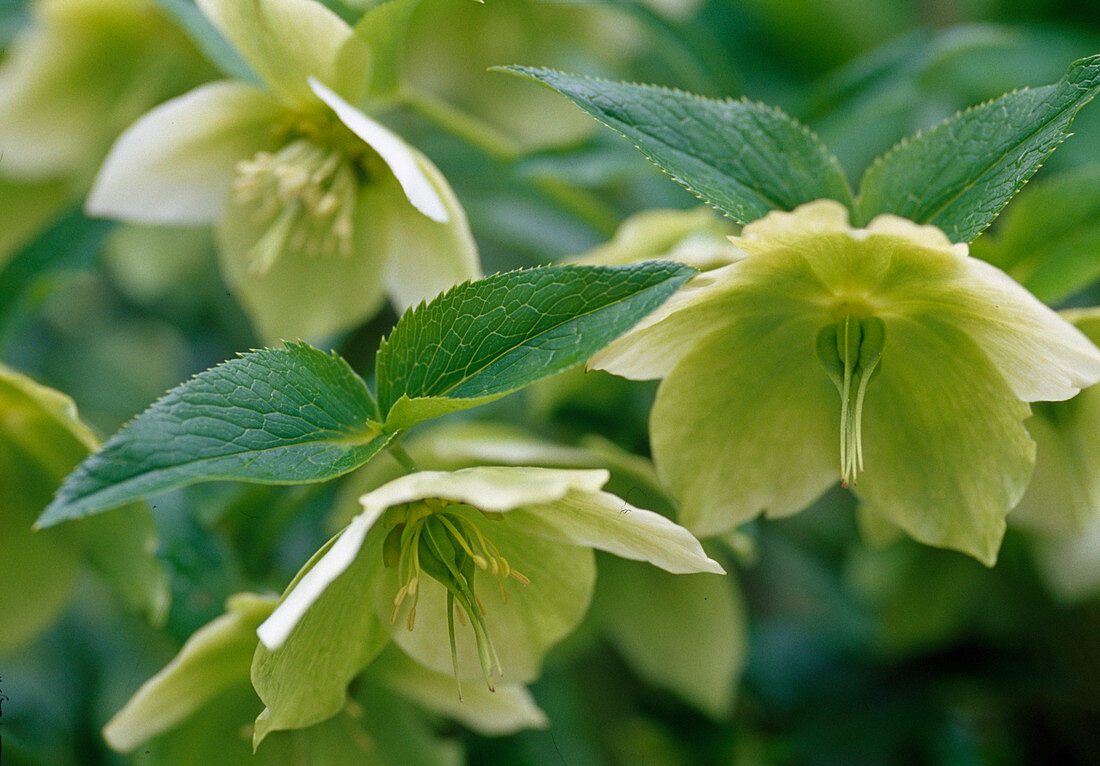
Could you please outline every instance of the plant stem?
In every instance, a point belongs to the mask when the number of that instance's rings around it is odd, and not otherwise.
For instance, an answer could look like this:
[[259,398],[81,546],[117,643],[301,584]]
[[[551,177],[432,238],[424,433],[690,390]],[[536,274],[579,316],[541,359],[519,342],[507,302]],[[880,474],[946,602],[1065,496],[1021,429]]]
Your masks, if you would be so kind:
[[[431,94],[406,87],[399,96],[399,101],[422,115],[449,133],[500,162],[512,164],[522,159],[525,150],[519,143],[479,118]],[[611,236],[617,228],[620,218],[616,211],[597,196],[584,189],[568,183],[559,178],[546,176],[530,176],[529,180],[536,189],[558,205],[579,218],[604,235]]]
[[420,469],[400,444],[396,443],[387,448],[393,458],[409,473],[418,473]]

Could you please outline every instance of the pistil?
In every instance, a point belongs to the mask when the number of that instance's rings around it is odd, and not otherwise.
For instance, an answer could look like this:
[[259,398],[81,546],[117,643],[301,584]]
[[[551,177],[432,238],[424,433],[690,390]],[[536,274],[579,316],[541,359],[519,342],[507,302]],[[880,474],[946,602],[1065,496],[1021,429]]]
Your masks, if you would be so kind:
[[827,325],[819,332],[816,342],[816,354],[841,397],[840,440],[841,484],[846,487],[855,484],[858,475],[863,469],[862,428],[862,413],[868,384],[878,369],[884,343],[885,326],[881,319],[874,317],[859,319],[847,313],[839,323]]

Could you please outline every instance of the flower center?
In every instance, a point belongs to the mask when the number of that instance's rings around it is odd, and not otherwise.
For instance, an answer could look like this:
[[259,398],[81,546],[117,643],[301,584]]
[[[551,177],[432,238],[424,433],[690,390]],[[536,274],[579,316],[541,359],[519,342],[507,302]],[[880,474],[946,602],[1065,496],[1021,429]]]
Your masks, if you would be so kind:
[[484,606],[474,590],[474,577],[476,568],[490,572],[496,581],[503,604],[508,602],[503,580],[511,577],[524,585],[530,584],[528,578],[511,567],[507,560],[464,511],[470,506],[430,498],[388,509],[381,523],[392,528],[384,541],[383,556],[385,567],[396,567],[400,587],[395,597],[390,623],[395,624],[399,610],[406,599],[411,599],[407,620],[407,630],[413,630],[421,575],[426,575],[439,582],[447,590],[447,615],[452,665],[458,682],[458,665],[454,622],[456,614],[463,625],[468,619],[472,627],[484,678],[489,689],[493,689],[492,674],[503,675],[500,662],[486,626]]
[[328,145],[314,137],[300,135],[275,152],[261,151],[251,158],[238,163],[234,183],[234,202],[244,205],[255,205],[254,218],[259,225],[266,227],[265,232],[248,253],[250,268],[257,275],[264,275],[279,257],[289,249],[314,257],[336,255],[351,257],[353,250],[353,223],[362,168],[359,162],[340,147]]
[[882,320],[876,317],[857,318],[847,313],[838,323],[828,325],[819,332],[816,342],[816,353],[830,379],[837,389],[841,399],[840,448],[842,484],[845,488],[855,484],[858,473],[863,470],[863,456],[861,434],[862,412],[867,386],[878,369],[884,342],[885,326]]

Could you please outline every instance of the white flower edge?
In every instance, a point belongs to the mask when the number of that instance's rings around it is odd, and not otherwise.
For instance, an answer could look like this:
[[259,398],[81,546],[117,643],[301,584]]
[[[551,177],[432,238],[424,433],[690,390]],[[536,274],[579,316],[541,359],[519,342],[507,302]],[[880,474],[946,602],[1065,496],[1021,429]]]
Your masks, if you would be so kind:
[[685,529],[655,513],[631,506],[614,495],[600,491],[611,475],[605,469],[579,470],[501,466],[465,468],[454,472],[424,471],[400,477],[359,498],[364,511],[353,519],[325,554],[291,589],[277,609],[256,631],[261,642],[271,651],[278,649],[321,593],[349,567],[359,553],[368,531],[387,508],[431,497],[467,504],[492,513],[518,512],[530,533],[571,544],[598,548],[628,558],[644,560],[676,573],[708,572],[725,574],[720,564],[708,558],[697,540]]
[[432,220],[443,224],[451,219],[446,206],[430,180],[421,168],[413,151],[402,139],[346,101],[328,86],[311,76],[307,81],[314,94],[335,112],[338,118],[354,133],[377,152],[390,168],[411,204]]

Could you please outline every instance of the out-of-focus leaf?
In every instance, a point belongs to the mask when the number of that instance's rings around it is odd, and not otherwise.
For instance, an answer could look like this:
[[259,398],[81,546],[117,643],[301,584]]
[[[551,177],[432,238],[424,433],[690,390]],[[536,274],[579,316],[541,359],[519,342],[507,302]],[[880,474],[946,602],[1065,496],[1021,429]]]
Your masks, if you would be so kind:
[[224,479],[278,484],[318,481],[334,477],[362,464],[386,445],[393,435],[381,434],[374,420],[378,417],[376,406],[364,383],[342,359],[302,344],[293,344],[284,349],[266,349],[247,353],[198,375],[169,392],[107,442],[102,450],[89,457],[70,475],[39,520],[39,528],[93,514],[157,492],[205,480]]
[[1005,213],[996,230],[972,243],[972,254],[988,261],[1006,271],[1043,301],[1053,304],[1064,300],[1100,278],[1100,165],[1091,165],[1051,177],[1026,189]]
[[48,290],[52,279],[63,270],[82,270],[90,267],[102,241],[115,225],[113,222],[87,218],[78,208],[64,216],[40,237],[12,256],[0,270],[0,341],[10,332],[13,325],[27,309],[27,304]]
[[1100,54],[1074,62],[1060,82],[1050,86],[1017,91],[961,113],[925,133],[903,142],[869,168],[861,184],[858,211],[862,223],[881,213],[893,213],[920,223],[930,223],[944,230],[954,242],[969,242],[980,234],[1068,134],[1068,128],[1078,110],[1100,92]]

